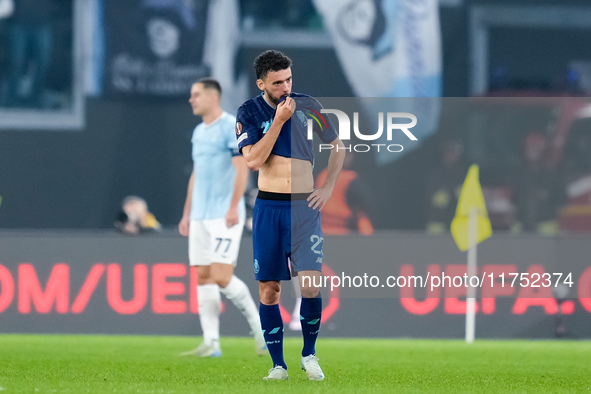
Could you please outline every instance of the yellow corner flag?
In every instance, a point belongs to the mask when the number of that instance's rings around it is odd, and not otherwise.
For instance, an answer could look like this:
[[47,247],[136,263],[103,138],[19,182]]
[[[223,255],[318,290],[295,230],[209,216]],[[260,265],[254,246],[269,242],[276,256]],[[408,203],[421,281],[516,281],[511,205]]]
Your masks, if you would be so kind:
[[477,215],[476,234],[474,238],[477,244],[489,238],[492,234],[492,228],[488,215],[479,179],[479,169],[478,165],[471,165],[461,190],[455,216],[452,221],[451,226],[451,233],[458,247],[462,251],[466,251],[469,247],[469,218],[471,209],[476,208]]

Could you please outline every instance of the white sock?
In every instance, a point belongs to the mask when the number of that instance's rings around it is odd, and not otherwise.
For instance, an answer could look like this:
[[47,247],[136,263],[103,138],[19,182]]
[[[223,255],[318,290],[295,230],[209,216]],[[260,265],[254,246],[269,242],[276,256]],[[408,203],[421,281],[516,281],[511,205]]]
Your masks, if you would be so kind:
[[221,298],[219,286],[216,284],[197,285],[199,312],[199,317],[203,333],[204,343],[219,349],[219,316],[221,312]]
[[245,317],[254,335],[260,335],[262,332],[258,310],[247,286],[244,282],[235,276],[233,276],[228,284],[225,288],[221,288],[220,290],[236,307]]
[[291,280],[294,292],[294,296],[296,297],[296,300],[294,308],[292,313],[292,317],[291,322],[295,322],[294,324],[300,325],[300,317],[301,297],[301,293],[299,281],[299,277],[295,275]]
[[296,322],[299,326],[300,322],[300,316],[301,302],[301,298],[297,298],[296,301],[292,315],[291,322]]

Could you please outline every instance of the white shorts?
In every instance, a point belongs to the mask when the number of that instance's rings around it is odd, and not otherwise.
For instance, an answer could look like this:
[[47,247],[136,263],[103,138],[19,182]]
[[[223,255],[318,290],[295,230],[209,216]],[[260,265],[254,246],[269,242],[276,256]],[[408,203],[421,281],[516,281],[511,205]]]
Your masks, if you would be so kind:
[[220,219],[202,220],[194,220],[190,222],[189,233],[189,260],[191,266],[207,266],[213,263],[222,263],[236,265],[245,220],[240,220],[239,223],[229,228],[226,225],[225,217]]

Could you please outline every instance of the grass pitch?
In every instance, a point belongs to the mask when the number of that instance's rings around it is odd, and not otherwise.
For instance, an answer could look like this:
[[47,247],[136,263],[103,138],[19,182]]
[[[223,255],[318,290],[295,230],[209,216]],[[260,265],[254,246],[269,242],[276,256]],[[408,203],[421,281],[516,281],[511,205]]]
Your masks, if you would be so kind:
[[247,338],[222,338],[223,357],[216,359],[177,356],[180,352],[192,349],[198,344],[198,339],[183,337],[22,335],[0,335],[0,392],[5,393],[21,392],[116,393],[190,393],[269,392],[286,393],[341,392],[352,393],[375,392],[538,392],[591,392],[591,342],[559,341],[477,341],[470,345],[456,340],[369,340],[320,338],[316,351],[327,379],[320,382],[308,381],[299,366],[301,339],[286,339],[285,354],[290,381],[262,381],[271,365],[270,358],[255,355],[253,339]]

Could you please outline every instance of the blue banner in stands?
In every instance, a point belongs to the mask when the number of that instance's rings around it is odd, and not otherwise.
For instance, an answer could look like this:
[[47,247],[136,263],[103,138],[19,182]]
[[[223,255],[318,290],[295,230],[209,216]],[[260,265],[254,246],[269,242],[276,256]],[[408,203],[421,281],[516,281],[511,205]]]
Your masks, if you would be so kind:
[[208,67],[202,63],[206,31],[208,0],[104,0],[105,45],[106,55],[105,65],[104,92],[109,95],[168,97],[181,97],[187,95],[191,82],[210,73]]

